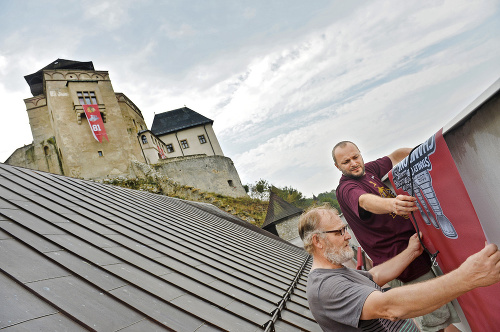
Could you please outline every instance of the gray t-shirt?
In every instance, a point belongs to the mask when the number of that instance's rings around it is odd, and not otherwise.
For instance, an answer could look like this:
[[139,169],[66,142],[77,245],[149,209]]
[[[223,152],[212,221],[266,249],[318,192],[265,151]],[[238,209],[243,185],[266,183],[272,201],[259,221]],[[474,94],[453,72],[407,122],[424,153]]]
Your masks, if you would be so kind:
[[364,320],[360,320],[361,313],[366,299],[372,292],[381,289],[373,280],[369,272],[356,270],[344,267],[339,269],[315,269],[309,273],[307,285],[307,297],[310,309],[315,319],[324,331],[340,331],[344,332],[357,331],[391,331],[418,332],[419,330],[412,320],[401,320],[393,322],[385,319]]

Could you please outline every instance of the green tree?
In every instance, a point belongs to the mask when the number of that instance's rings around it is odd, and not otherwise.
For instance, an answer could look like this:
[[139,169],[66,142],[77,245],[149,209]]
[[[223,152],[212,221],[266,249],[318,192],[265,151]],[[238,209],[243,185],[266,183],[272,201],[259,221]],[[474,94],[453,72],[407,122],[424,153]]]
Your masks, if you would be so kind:
[[263,179],[258,180],[260,181],[255,182],[255,184],[248,184],[250,197],[255,198],[262,200],[267,200],[269,197],[269,191],[270,185],[268,181]]
[[331,206],[335,208],[340,212],[340,208],[336,195],[335,190],[332,190],[329,192],[320,193],[317,198],[319,204],[320,203],[326,202],[330,203]]
[[282,188],[275,187],[275,193],[284,200],[293,205],[300,208],[306,208],[307,206],[306,200],[302,193],[296,189],[290,186],[286,186]]

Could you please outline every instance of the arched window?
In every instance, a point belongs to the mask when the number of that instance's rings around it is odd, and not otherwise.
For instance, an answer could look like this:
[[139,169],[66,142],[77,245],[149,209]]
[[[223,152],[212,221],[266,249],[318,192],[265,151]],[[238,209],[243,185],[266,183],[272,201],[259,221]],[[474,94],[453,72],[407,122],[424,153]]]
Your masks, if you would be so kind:
[[147,144],[148,143],[146,135],[142,135],[141,137],[142,141],[143,144]]

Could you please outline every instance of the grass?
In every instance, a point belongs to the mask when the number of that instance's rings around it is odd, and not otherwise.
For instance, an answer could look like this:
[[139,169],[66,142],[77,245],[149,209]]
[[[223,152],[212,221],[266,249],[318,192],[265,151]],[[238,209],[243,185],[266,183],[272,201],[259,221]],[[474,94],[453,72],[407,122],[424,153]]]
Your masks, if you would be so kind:
[[259,199],[247,197],[230,197],[215,193],[208,193],[192,187],[182,185],[163,177],[157,177],[149,176],[145,178],[127,179],[122,178],[102,180],[105,183],[131,189],[147,191],[152,193],[164,195],[181,199],[212,204],[217,207],[239,218],[259,227],[261,227],[265,219],[267,210],[268,202]]

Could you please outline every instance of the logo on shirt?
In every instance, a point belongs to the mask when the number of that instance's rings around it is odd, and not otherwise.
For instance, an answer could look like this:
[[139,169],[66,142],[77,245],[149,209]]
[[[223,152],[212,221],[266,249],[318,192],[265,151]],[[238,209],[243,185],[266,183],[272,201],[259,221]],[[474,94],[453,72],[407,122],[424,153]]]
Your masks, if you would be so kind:
[[[396,197],[395,195],[390,189],[383,186],[380,186],[376,183],[372,181],[367,181],[371,184],[378,190],[380,196],[384,198],[392,198]],[[391,212],[389,214],[393,219],[397,217],[397,214]],[[408,216],[402,216],[403,218],[407,219],[410,217]]]

